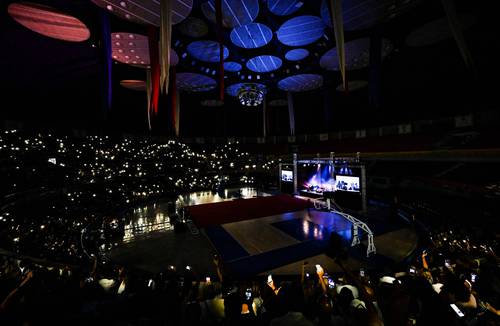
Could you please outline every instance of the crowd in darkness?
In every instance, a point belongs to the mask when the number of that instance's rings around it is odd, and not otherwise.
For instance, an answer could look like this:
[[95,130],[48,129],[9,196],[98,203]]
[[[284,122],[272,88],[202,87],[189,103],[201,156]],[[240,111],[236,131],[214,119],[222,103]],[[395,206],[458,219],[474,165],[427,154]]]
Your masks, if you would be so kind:
[[[55,323],[88,324],[94,322],[108,322],[112,324],[207,325],[467,325],[499,325],[500,271],[500,258],[496,255],[498,243],[474,242],[449,232],[434,235],[432,243],[405,268],[387,268],[368,270],[357,273],[347,271],[329,274],[320,265],[312,266],[304,262],[299,276],[284,278],[271,275],[239,281],[226,274],[220,261],[214,256],[218,274],[212,278],[202,277],[188,266],[167,266],[163,272],[155,275],[130,271],[122,266],[103,266],[93,257],[88,264],[76,267],[30,262],[6,256],[1,263],[1,292],[4,298],[1,307],[2,324],[24,324]],[[343,266],[343,258],[337,257],[337,265]]]
[[[256,176],[274,172],[279,161],[259,159],[238,149],[238,144],[225,144],[209,150],[195,150],[183,143],[171,140],[159,141],[153,139],[99,136],[72,137],[52,135],[48,133],[29,134],[15,130],[9,130],[0,134],[0,171],[2,175],[0,186],[0,248],[34,257],[66,262],[79,263],[84,256],[80,244],[82,232],[98,234],[108,231],[119,235],[123,228],[122,211],[159,198],[175,197],[179,194],[199,190],[216,190],[220,187],[233,184],[254,184]],[[100,246],[104,245],[109,250],[115,239],[98,239]]]
[[342,272],[327,271],[321,266],[304,261],[296,276],[263,275],[245,279],[237,279],[226,270],[217,256],[212,257],[217,275],[203,276],[189,266],[166,266],[162,272],[154,274],[112,264],[93,252],[84,252],[82,245],[82,230],[95,230],[97,245],[109,249],[113,244],[113,234],[122,237],[120,211],[162,197],[202,189],[215,189],[224,184],[256,182],[262,172],[277,175],[277,159],[255,157],[239,150],[236,144],[226,144],[210,150],[197,150],[177,141],[138,140],[97,136],[75,137],[59,137],[48,134],[28,134],[9,129],[0,135],[0,167],[2,175],[0,186],[0,325],[73,324],[82,325],[107,323],[121,325],[316,325],[395,325],[500,325],[500,261],[498,240],[493,237],[474,236],[457,226],[442,229],[432,228],[432,221],[419,220],[431,229],[411,260],[403,264],[379,266],[368,270],[352,271],[344,268],[344,257],[334,250],[331,254]]

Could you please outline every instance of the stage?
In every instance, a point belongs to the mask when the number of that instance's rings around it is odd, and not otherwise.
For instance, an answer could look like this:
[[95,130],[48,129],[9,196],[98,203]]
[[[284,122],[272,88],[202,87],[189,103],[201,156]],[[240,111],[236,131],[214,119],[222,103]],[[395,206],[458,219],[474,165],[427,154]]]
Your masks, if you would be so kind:
[[[342,237],[344,246],[349,250],[349,258],[344,265],[352,270],[375,267],[379,264],[397,263],[405,258],[416,248],[417,236],[409,227],[381,223],[374,225],[375,241],[377,253],[374,257],[366,258],[366,246],[362,244],[351,249],[351,223],[335,213],[320,211],[308,207],[309,202],[286,195],[245,199],[235,199],[223,202],[187,207],[194,222],[187,231],[180,233],[170,230],[159,231],[144,237],[134,239],[115,248],[111,253],[112,259],[123,264],[132,264],[138,268],[157,273],[171,264],[180,267],[187,265],[193,266],[201,275],[216,275],[212,260],[212,254],[216,253],[220,256],[227,271],[238,277],[248,277],[254,275],[270,273],[277,275],[296,275],[300,273],[302,262],[307,261],[312,273],[315,264],[320,264],[333,273],[340,270],[331,258],[325,255],[332,231]],[[165,209],[158,206],[159,211]]]

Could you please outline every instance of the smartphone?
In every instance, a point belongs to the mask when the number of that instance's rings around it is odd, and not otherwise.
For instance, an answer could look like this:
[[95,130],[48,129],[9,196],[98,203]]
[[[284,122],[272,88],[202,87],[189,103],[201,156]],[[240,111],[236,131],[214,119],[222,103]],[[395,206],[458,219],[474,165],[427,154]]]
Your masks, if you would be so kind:
[[148,283],[148,287],[152,287],[153,283],[153,281],[151,278]]
[[474,282],[472,283],[476,282],[477,276],[477,274],[473,273],[471,273],[471,282]]
[[267,282],[268,284],[273,282],[272,276],[270,273],[267,278]]
[[453,303],[449,305],[451,306],[451,307],[460,318],[465,316],[463,312],[454,304]]
[[335,287],[335,283],[330,277],[328,280],[328,285],[330,289],[333,289]]
[[450,260],[449,259],[445,259],[445,266],[448,268],[450,268],[451,264],[450,266]]
[[410,267],[409,269],[409,273],[412,275],[413,275],[417,272],[416,271],[414,268]]
[[191,270],[191,268],[188,264],[186,267],[186,270]]
[[206,283],[210,283],[211,282],[211,278],[210,277],[206,277],[205,281]]
[[245,292],[245,297],[247,301],[250,301],[252,296],[252,290],[251,288],[247,288]]
[[360,269],[359,274],[361,277],[365,277],[365,273],[364,269]]

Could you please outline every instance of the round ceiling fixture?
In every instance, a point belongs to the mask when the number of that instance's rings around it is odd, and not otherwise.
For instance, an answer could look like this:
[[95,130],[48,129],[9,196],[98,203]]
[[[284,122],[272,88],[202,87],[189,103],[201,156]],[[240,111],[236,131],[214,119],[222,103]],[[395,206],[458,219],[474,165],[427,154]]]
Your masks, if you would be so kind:
[[[413,47],[418,47],[432,45],[440,42],[452,37],[451,31],[447,17],[443,17],[443,18],[436,20],[430,22],[420,27],[412,32],[406,39],[406,45]],[[462,30],[465,30],[471,27],[476,22],[476,18],[472,15],[460,15],[458,16]]]
[[304,2],[299,0],[268,0],[267,3],[269,11],[276,15],[281,16],[291,15],[297,11],[303,6]]
[[[156,26],[160,26],[160,0],[155,0],[90,0],[100,7],[107,10],[119,17],[126,20],[142,24],[147,24]],[[171,0],[172,18],[172,22],[174,25],[179,23],[188,17],[191,12],[193,5],[193,0]]]
[[[398,16],[414,7],[423,0],[407,0],[403,1],[385,0],[351,0],[349,1],[343,1],[342,6],[344,30],[348,31],[361,30],[369,28]],[[332,23],[330,13],[328,6],[328,0],[322,0],[320,11],[324,23],[331,27],[332,27]]]
[[236,72],[241,71],[242,67],[242,65],[236,62],[228,61],[226,62],[224,62],[224,70],[227,71],[232,72]]
[[[214,41],[209,41],[203,40],[205,41],[196,41],[189,44],[187,48],[188,53],[193,57],[201,61],[214,63],[219,62],[220,58],[220,50],[219,43]],[[224,46],[223,55],[225,60],[229,56],[229,52],[228,48]]]
[[[231,28],[248,24],[253,22],[259,14],[259,0],[224,0],[222,3],[222,9],[223,23],[224,27]],[[201,7],[202,11],[206,18],[213,23],[216,23],[216,19],[215,0],[210,0],[202,3]]]
[[[150,65],[149,44],[148,38],[146,36],[139,34],[119,32],[121,33],[111,33],[112,51],[112,58],[119,62],[142,68],[146,68]],[[170,49],[170,65],[175,66],[178,64],[179,60],[178,56],[174,49]]]
[[316,41],[324,35],[324,31],[325,25],[320,17],[306,15],[308,16],[301,16],[295,17],[287,21],[281,26],[277,32],[278,40],[285,45],[292,46],[302,46],[310,44]]
[[285,54],[285,58],[290,61],[299,61],[305,58],[309,55],[309,51],[306,49],[298,48],[300,49],[293,49],[289,51]]
[[208,25],[201,19],[194,17],[187,17],[178,27],[179,31],[184,35],[189,37],[196,38],[202,37],[208,34],[209,28],[208,30]]
[[272,39],[273,35],[272,30],[264,24],[256,23],[252,23],[241,26],[235,27],[231,32],[230,36],[232,43],[239,47],[243,48],[248,49],[258,48],[264,46],[269,43]]
[[136,91],[146,91],[146,82],[141,80],[122,80],[121,82],[120,80],[120,85],[125,88]]
[[264,84],[256,83],[236,83],[238,84],[234,84],[228,87],[226,87],[226,93],[230,95],[230,96],[237,97],[238,95],[239,90],[243,87],[247,85],[253,85],[253,86],[258,88],[263,91],[266,92],[266,87]]
[[201,74],[195,73],[189,73],[185,72],[183,73],[176,73],[176,80],[178,89],[185,91],[192,92],[200,92],[209,91],[215,89],[218,83],[213,79],[207,76]]
[[299,74],[293,76],[287,77],[283,79],[278,82],[278,88],[284,91],[295,92],[301,92],[313,90],[322,87],[323,83],[323,76],[316,74]]
[[35,32],[48,37],[61,40],[73,42],[79,42],[86,41],[90,36],[90,32],[86,25],[78,19],[50,7],[38,4],[26,2],[13,3],[8,6],[8,13],[14,20],[23,26]]
[[[368,82],[363,80],[354,80],[352,81],[348,81],[348,91],[355,91],[359,90],[368,86]],[[335,89],[340,92],[341,92],[345,91],[342,83]]]
[[[368,67],[369,63],[369,58],[370,38],[362,38],[345,43],[346,65],[346,70],[354,70]],[[339,65],[337,52],[337,48],[332,48],[323,55],[320,60],[320,66],[326,70],[339,71]],[[392,52],[393,48],[391,40],[383,39],[381,53],[383,59]]]
[[250,107],[254,107],[262,104],[266,90],[261,84],[249,83],[241,84],[238,90],[237,95],[241,105]]
[[263,73],[270,72],[276,70],[280,68],[282,64],[282,60],[276,56],[268,55],[258,56],[253,58],[248,61],[246,65],[248,69],[254,72],[259,73]]

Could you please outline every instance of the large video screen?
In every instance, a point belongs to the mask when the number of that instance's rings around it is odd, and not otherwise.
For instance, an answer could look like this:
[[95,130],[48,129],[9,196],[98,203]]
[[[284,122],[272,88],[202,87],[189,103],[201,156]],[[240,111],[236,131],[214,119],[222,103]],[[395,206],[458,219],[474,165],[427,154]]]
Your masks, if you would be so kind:
[[320,195],[326,191],[330,192],[335,190],[335,180],[333,176],[332,166],[328,164],[307,164],[301,166],[300,171],[299,178],[299,182],[300,190],[304,192]]
[[338,175],[337,174],[335,182],[336,181],[335,187],[337,191],[359,192],[360,192],[360,179],[359,177],[351,176]]
[[284,182],[293,182],[293,171],[287,170],[282,170],[281,173],[281,181]]

